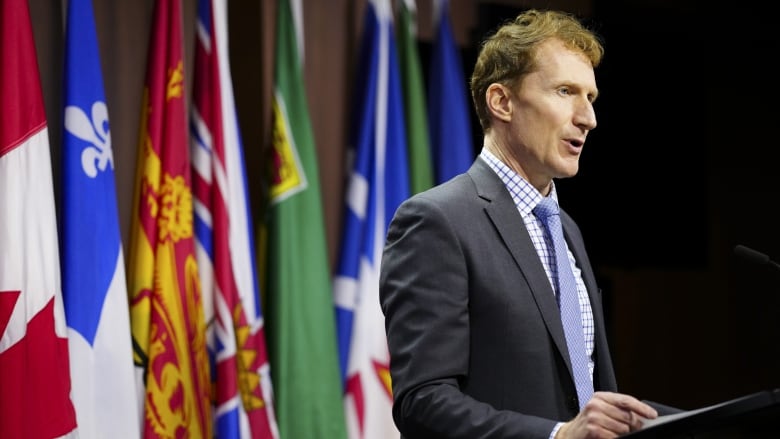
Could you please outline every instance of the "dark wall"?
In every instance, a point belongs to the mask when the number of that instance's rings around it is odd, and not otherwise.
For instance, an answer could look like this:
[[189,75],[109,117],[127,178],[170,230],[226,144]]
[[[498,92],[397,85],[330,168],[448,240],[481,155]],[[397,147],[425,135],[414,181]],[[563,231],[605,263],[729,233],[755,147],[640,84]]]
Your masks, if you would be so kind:
[[[776,19],[760,8],[714,9],[710,20],[702,28],[708,32],[700,39],[709,56],[708,69],[710,73],[706,96],[707,108],[707,136],[714,152],[711,162],[711,198],[714,205],[713,212],[725,222],[719,232],[725,245],[743,244],[768,254],[773,259],[780,260],[780,213],[777,208],[780,191],[780,136],[780,97],[773,54],[780,53],[780,36],[777,32]],[[780,273],[775,266],[759,266],[737,260],[727,278],[730,289],[727,301],[734,322],[733,335],[735,342],[734,356],[739,358],[735,376],[742,390],[764,387],[777,387],[780,380]]]
[[[776,88],[769,62],[780,41],[766,15],[738,10],[641,6],[617,8],[602,2],[596,4],[595,19],[603,21],[608,53],[600,73],[606,102],[600,103],[601,125],[594,133],[594,152],[584,159],[580,200],[589,200],[578,207],[589,235],[599,236],[591,248],[598,263],[620,283],[642,271],[648,275],[647,283],[637,282],[633,290],[611,290],[616,313],[633,309],[642,314],[642,318],[615,317],[614,337],[635,333],[639,346],[618,350],[615,354],[632,391],[661,396],[692,407],[779,385],[780,328],[777,271],[744,263],[733,256],[734,245],[743,244],[780,258],[777,228],[780,218],[773,204],[780,191],[777,168],[780,152],[773,132],[778,123]],[[609,215],[610,204],[622,208],[616,216]],[[641,368],[643,377],[626,367]],[[632,345],[630,340],[621,340],[620,346]]]

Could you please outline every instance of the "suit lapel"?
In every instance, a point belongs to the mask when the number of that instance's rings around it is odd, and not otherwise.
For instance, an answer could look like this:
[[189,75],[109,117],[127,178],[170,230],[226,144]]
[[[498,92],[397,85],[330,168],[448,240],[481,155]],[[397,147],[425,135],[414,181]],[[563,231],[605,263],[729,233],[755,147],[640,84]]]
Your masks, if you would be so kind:
[[477,159],[468,172],[477,187],[478,196],[485,201],[485,211],[497,229],[501,238],[513,257],[516,268],[520,271],[527,281],[537,306],[549,332],[571,373],[571,367],[560,315],[553,290],[523,221],[509,193],[500,179],[481,159]]
[[562,210],[561,217],[564,233],[569,249],[573,254],[580,267],[584,283],[588,292],[595,319],[601,322],[601,305],[593,295],[597,290],[597,285],[594,274],[584,247],[584,243],[582,237],[576,232],[577,228],[574,222],[565,211]]

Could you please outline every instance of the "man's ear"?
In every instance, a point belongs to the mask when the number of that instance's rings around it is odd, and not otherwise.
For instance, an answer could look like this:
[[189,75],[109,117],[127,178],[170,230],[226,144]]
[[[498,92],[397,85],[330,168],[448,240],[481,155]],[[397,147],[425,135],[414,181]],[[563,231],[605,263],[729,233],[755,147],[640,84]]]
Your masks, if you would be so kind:
[[496,83],[492,83],[486,91],[487,110],[496,118],[501,121],[508,122],[511,120],[512,106],[510,91],[506,86]]

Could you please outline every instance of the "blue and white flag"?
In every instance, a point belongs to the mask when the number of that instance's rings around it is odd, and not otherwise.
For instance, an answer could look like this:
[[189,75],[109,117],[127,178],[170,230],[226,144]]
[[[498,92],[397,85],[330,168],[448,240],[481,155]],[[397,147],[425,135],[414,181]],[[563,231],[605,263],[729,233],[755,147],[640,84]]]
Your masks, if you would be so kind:
[[379,303],[379,274],[381,257],[388,225],[397,207],[410,194],[403,103],[390,0],[371,0],[366,9],[355,93],[353,126],[357,129],[352,135],[351,144],[353,159],[345,200],[346,206],[339,260],[334,284],[340,359],[345,388],[345,406],[350,439],[370,439],[397,438],[399,434],[392,420],[392,397],[389,370],[389,356],[384,328],[384,318]]
[[435,0],[434,26],[437,30],[430,61],[428,84],[428,117],[436,184],[442,183],[461,173],[466,172],[475,158],[471,126],[470,110],[471,106],[470,94],[464,77],[462,61],[451,28],[449,14],[449,0]]
[[116,195],[114,167],[107,106],[105,97],[91,0],[69,0],[67,12],[64,81],[64,120],[62,162],[62,187],[61,244],[62,288],[68,333],[72,394],[76,410],[79,438],[140,438],[140,403],[136,390],[132,353],[127,290]]

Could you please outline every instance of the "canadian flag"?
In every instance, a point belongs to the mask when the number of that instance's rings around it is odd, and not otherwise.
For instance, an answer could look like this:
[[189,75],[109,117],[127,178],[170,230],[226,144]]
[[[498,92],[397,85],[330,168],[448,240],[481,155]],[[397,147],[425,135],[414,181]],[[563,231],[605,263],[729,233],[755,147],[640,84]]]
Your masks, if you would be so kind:
[[66,436],[76,429],[75,412],[71,401],[67,333],[61,292],[57,230],[48,134],[36,55],[27,0],[0,0],[0,105],[2,109],[0,120],[0,438],[50,438]]

